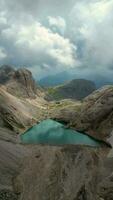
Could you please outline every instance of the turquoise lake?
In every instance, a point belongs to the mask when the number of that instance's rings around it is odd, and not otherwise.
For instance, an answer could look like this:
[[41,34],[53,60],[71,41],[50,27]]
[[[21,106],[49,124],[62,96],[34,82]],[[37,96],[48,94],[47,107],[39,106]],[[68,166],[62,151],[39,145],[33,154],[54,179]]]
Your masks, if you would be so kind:
[[42,144],[59,145],[64,145],[69,144],[76,145],[80,144],[81,145],[86,145],[94,147],[99,147],[101,146],[101,142],[98,141],[89,136],[79,132],[75,131],[71,129],[65,128],[66,127],[62,124],[53,120],[49,119],[47,119],[38,124],[37,124],[28,130],[20,136],[22,143],[27,144]]

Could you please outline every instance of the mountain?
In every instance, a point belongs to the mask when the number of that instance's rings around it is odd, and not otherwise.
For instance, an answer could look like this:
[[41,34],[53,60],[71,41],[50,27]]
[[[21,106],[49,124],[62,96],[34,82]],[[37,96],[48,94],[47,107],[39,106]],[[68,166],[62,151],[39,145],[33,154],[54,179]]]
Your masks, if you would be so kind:
[[[108,138],[111,145],[112,143],[111,137],[113,129],[113,86],[108,86],[95,91],[81,102],[74,100],[64,100],[57,102],[53,101],[47,103],[44,99],[44,93],[40,87],[33,89],[36,84],[32,79],[32,74],[24,69],[20,69],[19,76],[15,76],[15,70],[10,72],[8,76],[2,82],[0,86],[0,200],[46,200],[113,200],[113,153],[111,147],[108,143]],[[105,141],[105,146],[97,148],[93,148],[88,146],[78,145],[52,146],[48,144],[44,145],[24,145],[20,140],[20,135],[37,123],[38,123],[44,119],[53,119],[65,124],[67,129],[69,127],[79,131],[85,131],[89,135],[100,140]],[[9,90],[14,80],[13,91]],[[17,88],[19,92],[16,93]],[[23,80],[23,74],[25,75]],[[21,87],[22,85],[22,93],[21,91]]]
[[77,130],[85,132],[89,132],[91,136],[106,140],[107,136],[109,138],[111,135],[113,128],[112,122],[113,120],[113,86],[105,86],[95,91],[91,94],[82,100],[83,101],[79,103],[77,102],[73,103],[69,102],[66,106],[60,106],[55,109],[53,109],[52,114],[53,119],[64,122],[73,128]]
[[2,77],[1,81],[0,90],[0,120],[2,125],[11,129],[12,130],[17,131],[17,132],[21,130],[21,131],[32,125],[37,119],[37,117],[41,116],[40,112],[44,113],[43,112],[43,108],[46,103],[46,102],[43,97],[44,97],[44,93],[43,89],[39,86],[37,86],[34,80],[30,71],[26,69],[21,69],[15,70],[11,67],[7,66],[2,66],[0,69],[0,76]]
[[48,94],[51,98],[51,99],[55,100],[68,99],[74,99],[78,100],[82,99],[92,93],[96,88],[95,84],[91,81],[86,80],[82,79],[75,79],[71,81],[66,83],[63,85],[58,86],[51,88],[48,89]]
[[15,95],[19,97],[31,98],[35,98],[36,95],[38,95],[40,96],[42,92],[42,88],[38,85],[37,86],[34,80],[30,71],[26,69],[22,68],[22,69],[15,70],[11,67],[6,65],[4,65],[0,67],[0,83],[1,85],[5,85],[7,89],[7,91],[11,94]]
[[64,71],[63,72],[55,74],[56,75],[53,75],[45,77],[38,81],[38,82],[40,85],[45,87],[56,86],[70,80],[72,80],[72,77],[68,72]]

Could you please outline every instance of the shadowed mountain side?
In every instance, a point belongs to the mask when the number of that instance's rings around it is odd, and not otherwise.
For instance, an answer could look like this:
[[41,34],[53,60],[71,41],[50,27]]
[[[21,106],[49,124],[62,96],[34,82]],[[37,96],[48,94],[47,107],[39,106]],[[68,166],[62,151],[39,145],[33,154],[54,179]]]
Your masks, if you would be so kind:
[[69,99],[73,99],[80,100],[92,93],[95,89],[96,91],[96,87],[94,83],[90,81],[82,79],[77,79],[73,80],[64,84],[65,85],[56,86],[58,87],[48,88],[48,93],[47,93],[53,101],[54,100]]

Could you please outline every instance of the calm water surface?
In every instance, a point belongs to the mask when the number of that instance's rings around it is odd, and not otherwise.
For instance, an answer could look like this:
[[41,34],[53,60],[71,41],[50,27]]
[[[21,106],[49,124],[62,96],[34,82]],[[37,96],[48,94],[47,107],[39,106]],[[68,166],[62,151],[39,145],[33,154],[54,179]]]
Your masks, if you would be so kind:
[[43,144],[58,145],[73,144],[87,145],[95,147],[99,147],[101,145],[99,141],[96,140],[89,136],[79,132],[75,131],[74,130],[65,128],[66,127],[62,124],[53,120],[49,119],[47,119],[36,125],[31,128],[23,134],[20,136],[23,143],[32,144]]

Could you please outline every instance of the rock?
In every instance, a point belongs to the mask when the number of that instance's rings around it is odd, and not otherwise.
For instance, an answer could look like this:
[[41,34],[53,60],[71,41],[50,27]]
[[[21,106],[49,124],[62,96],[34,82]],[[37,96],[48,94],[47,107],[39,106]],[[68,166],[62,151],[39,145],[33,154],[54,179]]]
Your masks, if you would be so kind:
[[113,175],[112,173],[109,177],[105,178],[106,179],[101,182],[99,188],[100,186],[99,190],[100,188],[100,196],[103,197],[104,200],[113,200]]
[[96,91],[87,97],[83,100],[81,106],[79,106],[79,110],[75,102],[75,109],[73,105],[73,109],[69,105],[68,107],[64,109],[60,109],[60,111],[59,111],[56,110],[55,116],[53,113],[53,118],[56,118],[57,120],[66,121],[66,122],[68,125],[70,127],[77,130],[86,132],[90,135],[96,138],[101,140],[105,140],[105,141],[109,138],[111,133],[113,129],[113,86],[106,86]]
[[28,154],[24,147],[23,146],[10,141],[11,142],[7,142],[3,140],[0,140],[0,153],[1,151],[0,160],[0,193],[1,195],[1,191],[5,190],[9,190],[13,191],[13,183],[12,181],[15,176],[17,176],[21,168],[22,164],[22,159]]
[[[76,128],[83,129],[87,130],[88,133],[89,131],[91,135],[96,137],[100,139],[105,139],[105,140],[110,137],[111,132],[113,129],[113,125],[112,127],[113,121],[113,86],[107,86],[103,88],[99,90],[98,90],[84,100],[82,108],[79,116],[77,122],[75,122],[75,124]],[[74,123],[73,121],[72,123]]]
[[30,98],[36,98],[37,92],[37,87],[30,71],[26,69],[20,69],[16,71],[15,72],[13,78],[7,85],[7,91],[10,93],[19,97]]
[[33,78],[32,73],[28,70],[24,68],[18,69],[19,70],[14,70],[11,66],[5,65],[4,65],[0,67],[0,84],[5,85],[6,88],[9,93],[16,96],[20,98],[28,98],[35,99],[37,96],[42,97],[44,96],[44,92],[42,88],[36,84]]
[[[98,154],[92,148],[88,149],[83,147],[75,146],[60,147],[44,146],[39,145],[35,147],[35,149],[31,146],[31,155],[24,160],[23,168],[19,174],[16,178],[14,184],[15,192],[21,192],[20,199],[26,200],[32,200],[30,199],[39,200],[80,200],[98,200],[98,192],[99,170],[98,170],[101,165]],[[30,185],[32,181],[32,186]]]
[[18,81],[17,82],[21,84],[21,86],[20,90],[22,91],[22,86],[25,93],[26,92],[25,96],[30,98],[31,97],[35,97],[36,94],[37,96],[37,87],[30,71],[26,69],[20,69],[15,72],[14,79]]
[[11,191],[9,190],[1,190],[0,193],[0,199],[3,200],[18,200],[18,196]]

